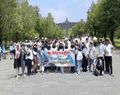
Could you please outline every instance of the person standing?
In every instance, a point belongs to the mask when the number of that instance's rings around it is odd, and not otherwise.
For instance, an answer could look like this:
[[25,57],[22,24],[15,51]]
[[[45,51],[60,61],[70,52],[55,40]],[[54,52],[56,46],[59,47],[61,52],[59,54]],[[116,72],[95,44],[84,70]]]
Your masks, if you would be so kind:
[[88,60],[88,50],[84,42],[82,44],[82,50],[83,56],[82,69],[83,72],[87,72]]
[[18,42],[16,45],[15,51],[14,64],[14,69],[16,69],[16,73],[17,75],[16,79],[19,79],[20,75],[19,77],[19,71],[21,63],[21,58],[20,60],[21,56],[21,51],[20,44]]
[[92,40],[90,43],[89,52],[88,57],[89,55],[89,62],[88,60],[89,64],[89,69],[90,73],[92,71],[91,68],[91,64],[93,67],[93,72],[94,70],[94,61],[96,57],[96,50],[94,46]]
[[45,69],[45,65],[49,62],[49,59],[47,51],[45,51],[44,47],[41,47],[41,50],[39,52],[39,57],[41,58],[39,58],[41,66],[42,72],[42,76],[43,74]]
[[25,45],[23,43],[21,46],[21,63],[22,73],[23,77],[27,76],[25,74],[25,64],[26,66],[25,61],[26,52],[25,49]]
[[37,73],[38,61],[38,52],[37,45],[36,43],[33,47],[33,69],[32,73],[36,74]]
[[105,67],[104,63],[105,65],[104,60],[105,48],[105,43],[104,45],[102,40],[103,39],[99,40],[98,49],[98,57],[97,55],[98,59],[101,59],[102,61],[102,70],[100,71],[100,75],[103,75],[104,71],[104,65]]
[[108,39],[106,39],[105,42],[105,62],[106,72],[110,74],[111,75],[113,75],[113,71],[112,62],[112,54],[114,47],[111,43],[112,42]]
[[30,45],[27,46],[26,55],[26,60],[27,72],[28,76],[31,75],[32,64],[33,58],[33,53]]
[[83,57],[81,49],[78,47],[77,50],[77,74],[80,74],[81,70],[81,68]]

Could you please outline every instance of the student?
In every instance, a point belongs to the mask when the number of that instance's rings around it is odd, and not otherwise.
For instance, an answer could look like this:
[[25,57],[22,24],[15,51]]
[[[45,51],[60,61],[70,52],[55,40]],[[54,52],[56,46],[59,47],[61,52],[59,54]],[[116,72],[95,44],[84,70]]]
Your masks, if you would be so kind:
[[94,46],[92,40],[90,43],[89,52],[89,56],[88,54],[89,58],[89,69],[90,73],[92,70],[91,69],[91,65],[93,65],[93,72],[94,70],[94,61],[96,57],[96,50]]
[[20,75],[19,77],[19,71],[21,63],[21,58],[20,60],[21,54],[21,50],[19,42],[18,44],[16,44],[15,52],[14,63],[14,69],[16,69],[16,73],[17,75],[16,79],[19,79]]
[[101,59],[102,61],[102,66],[103,70],[101,70],[100,75],[103,75],[104,73],[104,59],[105,49],[105,45],[103,43],[102,39],[99,40],[98,49],[98,57],[97,55],[98,59]]
[[112,62],[112,54],[114,47],[111,43],[112,42],[108,39],[106,39],[105,42],[105,58],[106,72],[109,73],[111,75],[113,75],[113,71]]
[[83,57],[81,49],[78,47],[77,50],[77,74],[80,74],[81,70],[82,63]]
[[40,56],[39,60],[41,61],[39,61],[41,65],[42,71],[42,75],[43,75],[45,68],[45,63],[46,65],[49,61],[49,59],[48,54],[45,50],[43,46],[39,52],[39,58]]
[[26,52],[25,49],[25,45],[23,43],[21,46],[21,63],[22,73],[23,77],[27,76],[25,74],[25,64],[26,66],[25,61]]
[[36,74],[37,73],[38,61],[38,51],[36,43],[33,47],[33,71],[32,72]]
[[[58,51],[64,51],[64,46],[62,42],[59,43]],[[61,73],[64,73],[64,67],[62,65],[60,68]],[[60,63],[62,63],[61,61]]]
[[82,44],[82,49],[83,57],[82,68],[83,72],[87,72],[88,60],[88,50],[84,42]]
[[33,53],[30,45],[28,45],[27,48],[26,52],[27,52],[26,56],[26,60],[27,72],[28,76],[31,75],[32,64],[33,58]]

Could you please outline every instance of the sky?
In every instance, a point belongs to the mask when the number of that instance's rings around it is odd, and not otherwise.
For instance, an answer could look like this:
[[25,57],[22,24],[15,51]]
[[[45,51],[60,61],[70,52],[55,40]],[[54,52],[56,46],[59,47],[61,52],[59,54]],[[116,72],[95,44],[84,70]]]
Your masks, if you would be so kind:
[[81,19],[86,20],[87,18],[87,14],[88,10],[90,7],[92,3],[93,2],[97,2],[97,0],[29,0],[29,3],[34,6],[38,6],[40,11],[40,14],[44,17],[46,17],[49,12],[51,12],[53,17],[54,17],[54,21],[57,23],[64,22],[67,17],[70,22],[77,22],[81,20]]

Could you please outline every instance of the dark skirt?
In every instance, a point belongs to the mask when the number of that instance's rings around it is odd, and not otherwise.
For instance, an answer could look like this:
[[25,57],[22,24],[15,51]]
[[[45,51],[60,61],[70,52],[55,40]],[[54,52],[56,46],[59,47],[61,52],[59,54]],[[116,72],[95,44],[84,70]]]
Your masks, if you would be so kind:
[[20,58],[18,59],[14,59],[14,69],[21,67],[21,62]]

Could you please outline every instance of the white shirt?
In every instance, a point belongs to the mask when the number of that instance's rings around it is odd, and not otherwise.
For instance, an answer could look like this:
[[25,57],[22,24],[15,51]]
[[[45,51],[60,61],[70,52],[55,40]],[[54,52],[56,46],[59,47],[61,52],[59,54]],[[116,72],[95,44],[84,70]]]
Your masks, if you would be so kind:
[[33,54],[32,50],[28,48],[27,51],[28,52],[31,54],[29,55],[30,56],[26,55],[26,59],[30,59],[33,60]]
[[89,50],[90,43],[88,41],[86,44],[87,49]]
[[107,44],[109,45],[105,45],[105,56],[112,56],[112,52],[113,46],[112,44]]
[[37,55],[37,52],[33,50],[33,55]]
[[87,57],[88,57],[89,52],[87,48],[84,48],[82,51],[83,54]]
[[53,51],[57,51],[57,48],[56,47],[54,48],[51,47],[52,52]]
[[98,47],[98,55],[99,57],[103,57],[105,53],[105,45],[101,43]]
[[95,59],[96,56],[95,55],[96,50],[94,46],[92,46],[91,48],[90,46],[89,53],[89,58],[91,59]]
[[10,46],[9,50],[10,48],[10,51],[14,50],[14,46]]
[[81,51],[77,51],[77,60],[82,60],[83,58],[82,52]]

